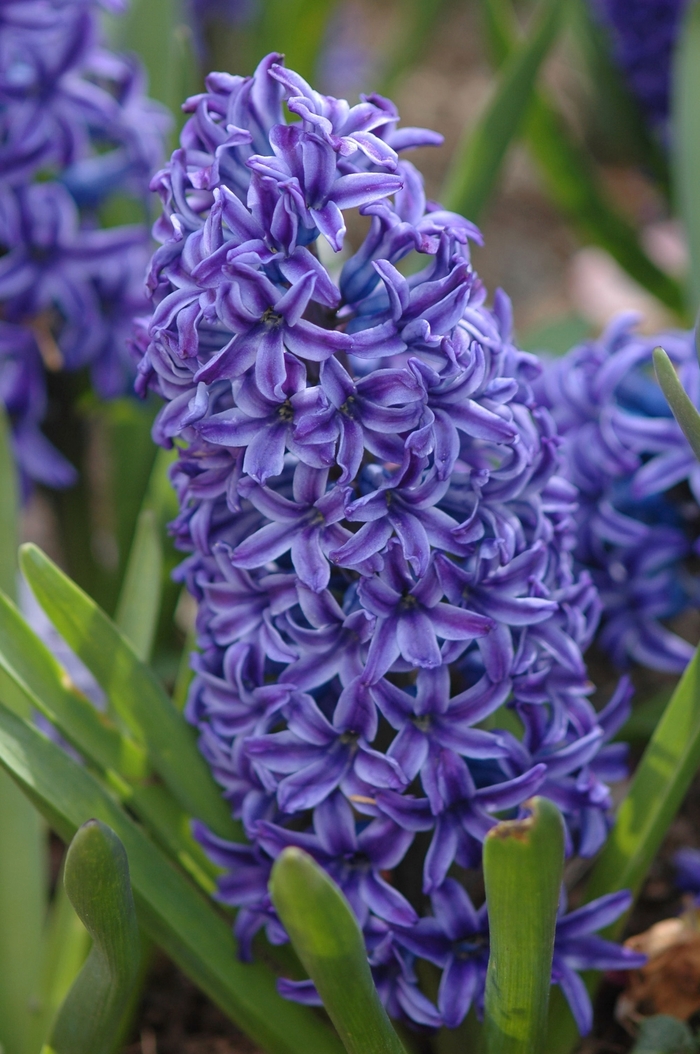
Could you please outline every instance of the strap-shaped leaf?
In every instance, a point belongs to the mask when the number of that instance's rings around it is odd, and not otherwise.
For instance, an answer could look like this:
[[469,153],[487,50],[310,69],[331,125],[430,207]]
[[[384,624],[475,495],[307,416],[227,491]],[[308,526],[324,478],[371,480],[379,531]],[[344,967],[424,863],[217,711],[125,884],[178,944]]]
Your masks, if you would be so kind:
[[157,520],[153,510],[146,508],[140,513],[115,616],[115,623],[131,643],[138,658],[145,662],[150,659],[158,620],[162,590],[163,556]]
[[540,68],[556,37],[562,6],[562,0],[541,0],[538,10],[537,22],[526,41],[515,49],[505,64],[494,96],[476,127],[458,148],[446,178],[441,197],[445,207],[462,213],[472,219],[476,219],[493,190],[502,163],[509,146],[519,131],[530,103]]
[[662,389],[677,422],[688,441],[696,457],[700,460],[700,414],[683,388],[674,367],[667,354],[661,347],[657,347],[653,353],[654,368],[659,384]]
[[[608,839],[592,871],[586,890],[587,900],[623,889],[638,893],[670,825],[700,765],[700,652],[696,651],[673,693],[636,770],[627,794],[620,807]],[[548,1048],[555,1054],[567,1054],[575,1048],[579,1038],[568,1006],[560,998],[550,1017]],[[619,938],[627,917],[623,916],[603,934],[612,939]],[[587,980],[588,991],[594,992],[598,982],[598,976],[592,973]]]
[[[46,908],[46,839],[44,825],[40,817],[4,773],[0,777],[0,1043],[9,1054],[34,1054],[42,1039],[32,1007],[37,1003],[42,945],[42,930]],[[4,410],[0,405],[0,587],[15,596],[17,576],[18,496],[17,476],[9,424]],[[12,693],[18,707],[26,705],[18,693]],[[0,672],[0,684],[13,691]]]
[[[700,652],[696,652],[680,680],[634,774],[629,790],[618,811],[614,825],[604,848],[593,869],[586,891],[586,898],[590,899],[622,889],[630,889],[637,895],[652,862],[700,764]],[[612,938],[620,934],[625,922],[624,916],[609,928],[608,933]]]
[[381,1003],[370,972],[364,940],[351,908],[338,886],[315,862],[308,854],[292,846],[283,851],[273,867],[270,888],[271,897],[296,951],[314,984],[349,1054],[405,1054],[404,1049]]
[[116,42],[121,46],[138,53],[147,70],[149,82],[149,94],[166,105],[178,121],[182,100],[200,89],[191,31],[188,22],[184,0],[136,0],[130,7],[127,15],[118,19],[113,29]]
[[139,921],[151,938],[162,947],[185,973],[245,1031],[270,1054],[340,1054],[341,1044],[311,1010],[282,999],[277,993],[273,973],[261,963],[245,964],[239,962],[229,924],[169,861],[93,776],[26,722],[0,704],[0,761],[61,837],[67,842],[86,819],[97,818],[110,826],[120,838],[127,852]]
[[0,776],[0,1043],[7,1053],[32,1054],[40,1046],[41,1040],[35,1010],[39,995],[44,922],[46,910],[47,888],[46,830],[41,817],[4,772]]
[[485,839],[483,852],[484,876],[489,918],[490,949],[485,998],[485,1045],[487,1054],[531,1054],[544,1050],[557,910],[563,873],[564,855],[564,829],[562,817],[555,805],[546,798],[534,798],[529,804],[530,816],[522,820],[504,821],[492,828]]
[[20,558],[22,570],[37,599],[61,635],[91,671],[105,692],[113,710],[134,738],[145,746],[154,769],[186,811],[223,837],[237,837],[237,830],[210,772],[196,745],[192,731],[175,709],[150,669],[139,660],[129,642],[103,611],[44,554],[36,546],[22,546]]
[[683,222],[690,252],[689,305],[692,313],[697,312],[700,302],[700,187],[697,182],[700,169],[700,111],[698,105],[700,94],[700,4],[695,0],[690,1],[678,31],[676,52],[673,71],[672,110],[672,166],[675,194]]
[[447,0],[403,0],[401,7],[401,17],[396,31],[390,44],[390,51],[386,58],[386,66],[382,75],[379,87],[380,93],[391,97],[403,76],[420,62],[436,32],[442,24],[441,11]]
[[272,51],[284,53],[287,66],[308,80],[312,80],[317,72],[317,63],[326,33],[328,23],[338,0],[267,0],[259,6],[260,18],[257,45],[258,59]]
[[79,828],[67,852],[64,868],[65,889],[76,913],[91,936],[93,943],[90,953],[61,1007],[44,1054],[110,1054],[112,1042],[138,976],[141,953],[138,926],[130,882],[127,855],[121,842],[110,826],[92,818]]
[[[192,836],[189,815],[166,787],[153,781],[152,771],[144,749],[114,724],[108,715],[98,712],[75,687],[54,657],[37,637],[14,606],[0,592],[0,699],[19,716],[27,717],[34,711],[40,712],[86,761],[106,778],[113,792],[137,814],[161,846],[188,871],[205,890],[211,891],[217,870]],[[240,837],[237,825],[232,832]]]
[[26,622],[13,603],[0,592],[0,669],[15,688],[14,702],[2,691],[3,702],[22,716],[27,716],[35,709],[48,719],[76,750],[104,771],[113,770],[129,781],[140,781],[149,777],[151,770],[144,748],[116,726],[108,715],[101,714],[75,686],[53,655]]
[[[679,315],[685,314],[685,294],[678,282],[660,270],[649,258],[640,246],[636,230],[610,205],[592,168],[589,156],[575,141],[562,118],[543,92],[535,90],[525,121],[524,132],[528,147],[541,171],[549,193],[555,203],[574,225],[582,238],[606,249],[633,278]],[[518,28],[510,0],[482,0],[488,37],[496,63],[500,66],[518,45]]]

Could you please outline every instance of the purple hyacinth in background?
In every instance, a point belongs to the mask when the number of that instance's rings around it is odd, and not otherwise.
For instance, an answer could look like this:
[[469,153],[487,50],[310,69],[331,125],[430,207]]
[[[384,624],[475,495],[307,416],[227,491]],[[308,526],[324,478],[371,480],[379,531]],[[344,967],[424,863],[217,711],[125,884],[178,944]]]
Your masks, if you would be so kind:
[[539,398],[549,407],[564,438],[562,451],[568,479],[578,487],[580,504],[576,555],[579,565],[590,572],[598,588],[604,613],[599,642],[621,669],[632,661],[668,673],[681,673],[695,649],[665,625],[665,621],[697,605],[700,584],[692,569],[692,558],[697,551],[700,534],[700,468],[653,375],[652,351],[659,344],[667,350],[691,399],[700,404],[700,374],[693,332],[672,332],[649,337],[635,332],[639,316],[625,313],[612,322],[601,338],[574,348],[564,358],[550,362],[536,386]]
[[[153,182],[165,206],[149,277],[155,310],[139,330],[141,391],[155,390],[167,401],[153,427],[156,441],[179,448],[172,476],[182,511],[172,527],[177,545],[188,554],[178,573],[198,602],[196,674],[186,712],[234,815],[242,821],[249,845],[226,844],[199,828],[199,839],[224,870],[218,896],[239,908],[235,929],[245,958],[260,927],[275,944],[287,940],[266,891],[273,859],[289,844],[304,847],[341,884],[363,929],[377,986],[390,1013],[420,1024],[457,1026],[473,1001],[480,1008],[488,943],[486,909],[475,910],[460,879],[480,865],[482,840],[503,810],[513,815],[535,791],[552,797],[566,815],[569,853],[595,854],[605,837],[611,798],[607,783],[624,775],[624,746],[606,744],[628,714],[630,689],[624,680],[603,712],[594,709],[582,654],[595,632],[601,605],[589,575],[573,570],[575,488],[559,475],[559,440],[551,414],[532,394],[540,363],[512,344],[510,302],[498,291],[491,306],[470,261],[469,242],[481,239],[472,223],[426,200],[420,173],[399,154],[440,139],[423,129],[400,128],[393,103],[374,94],[353,105],[315,92],[273,53],[249,79],[213,72],[202,95],[188,100],[180,147]],[[563,926],[555,981],[562,984],[584,1028],[591,1004],[573,972],[603,954],[578,937],[596,928],[596,915]],[[426,958],[443,970],[437,1007],[419,990],[415,959]],[[318,1000],[310,983],[279,982],[291,999]],[[606,943],[608,959],[623,968],[640,960]]]
[[688,0],[592,0],[594,11],[609,31],[614,58],[619,66],[631,91],[651,126],[664,136],[670,108],[671,74],[673,53]]
[[[46,371],[90,369],[94,388],[105,398],[127,391],[133,372],[126,346],[134,312],[144,309],[143,278],[149,250],[147,189],[151,171],[160,161],[169,120],[164,110],[144,96],[143,74],[136,60],[115,55],[102,47],[98,5],[90,0],[27,0],[0,4],[0,376],[0,395],[11,420],[17,459],[24,478],[62,487],[74,480],[74,470],[40,432],[47,405]],[[141,202],[142,222],[101,230],[100,207],[116,192]]]

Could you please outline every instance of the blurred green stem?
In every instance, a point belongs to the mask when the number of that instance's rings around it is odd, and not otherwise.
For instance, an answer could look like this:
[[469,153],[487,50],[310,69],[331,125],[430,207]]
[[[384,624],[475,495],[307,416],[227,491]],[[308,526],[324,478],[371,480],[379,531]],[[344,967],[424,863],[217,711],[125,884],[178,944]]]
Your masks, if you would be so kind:
[[[7,774],[0,774],[0,1040],[5,1054],[35,1054],[41,1042],[39,1011],[39,979],[48,882],[47,873],[46,830],[41,817]],[[9,425],[3,410],[0,414],[0,587],[12,597],[16,596],[18,528],[18,488]]]

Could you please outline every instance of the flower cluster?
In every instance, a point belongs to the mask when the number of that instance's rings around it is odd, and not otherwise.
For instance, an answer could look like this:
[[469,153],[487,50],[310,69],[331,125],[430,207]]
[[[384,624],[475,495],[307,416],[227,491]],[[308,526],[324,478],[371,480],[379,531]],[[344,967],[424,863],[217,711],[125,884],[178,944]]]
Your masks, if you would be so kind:
[[[378,989],[391,1013],[424,1025],[459,1024],[472,1002],[481,1004],[488,940],[485,908],[476,912],[456,876],[480,865],[482,840],[503,810],[514,814],[534,792],[551,796],[566,816],[570,852],[593,854],[605,838],[610,781],[624,773],[624,747],[605,744],[627,716],[630,687],[624,682],[602,713],[592,708],[582,653],[596,630],[600,604],[589,576],[572,570],[574,488],[558,474],[558,439],[550,413],[532,396],[539,362],[512,345],[509,300],[499,291],[491,308],[469,258],[469,241],[481,237],[472,223],[425,200],[421,176],[399,153],[440,139],[426,130],[399,127],[394,105],[376,94],[355,105],[316,93],[273,54],[248,78],[211,73],[204,94],[188,100],[180,147],[153,182],[165,206],[149,278],[155,310],[136,338],[143,350],[138,386],[167,400],[153,427],[157,442],[179,446],[172,477],[182,509],[172,531],[186,558],[179,573],[198,602],[196,673],[186,713],[201,735],[201,747],[250,843],[224,844],[200,828],[198,837],[225,869],[218,895],[239,909],[235,928],[244,957],[261,926],[273,943],[287,940],[266,890],[272,862],[287,845],[303,846],[342,886],[362,926]],[[568,994],[583,1029],[591,1009],[574,970],[604,958],[624,967],[627,953],[587,937],[612,901],[562,919],[554,979]],[[419,990],[415,957],[429,958],[444,971],[437,1007]],[[294,999],[315,1000],[310,986],[281,981],[282,990]],[[346,221],[357,231],[354,254],[346,246]]]
[[687,0],[644,0],[640,3],[631,3],[627,0],[591,0],[595,12],[606,25],[611,34],[614,57],[649,123],[663,135],[669,118],[672,58]]
[[700,401],[700,374],[693,332],[675,332],[649,337],[635,333],[638,316],[627,313],[614,320],[600,339],[574,348],[564,358],[551,361],[536,385],[539,399],[549,406],[562,436],[566,474],[579,490],[577,561],[589,571],[598,588],[604,612],[600,643],[621,669],[632,662],[670,673],[681,673],[694,652],[691,646],[662,623],[697,603],[699,584],[690,567],[700,532],[700,468],[654,377],[651,358],[654,347],[662,344],[676,366],[683,384],[696,404]]
[[[94,0],[24,0],[0,5],[0,395],[11,420],[18,462],[25,477],[60,487],[72,481],[75,472],[39,431],[47,404],[46,371],[90,369],[98,393],[109,397],[125,390],[132,371],[126,346],[134,311],[143,309],[143,276],[148,259],[147,193],[149,174],[162,158],[163,137],[169,121],[164,111],[144,96],[142,71],[134,60],[119,57],[100,46],[99,11]],[[101,205],[116,191],[141,202],[142,223],[99,230]]]

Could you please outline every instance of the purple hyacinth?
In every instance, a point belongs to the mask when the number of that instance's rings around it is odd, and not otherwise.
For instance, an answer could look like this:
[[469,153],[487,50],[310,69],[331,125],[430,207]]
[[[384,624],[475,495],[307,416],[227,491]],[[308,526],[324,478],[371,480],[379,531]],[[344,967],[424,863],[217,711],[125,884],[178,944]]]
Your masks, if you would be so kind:
[[700,467],[653,377],[652,351],[658,344],[667,349],[691,398],[700,405],[700,376],[693,332],[675,332],[646,337],[634,331],[639,317],[625,313],[612,322],[600,339],[574,348],[564,358],[550,362],[537,385],[538,397],[549,406],[564,439],[563,448],[567,477],[579,490],[580,509],[576,556],[581,566],[588,569],[598,588],[604,611],[600,642],[616,664],[624,668],[631,661],[669,673],[681,673],[693,653],[693,647],[665,626],[665,621],[697,604],[698,584],[688,561],[697,550],[700,521]]
[[[48,442],[40,430],[47,403],[46,371],[89,369],[95,389],[105,398],[125,392],[134,373],[127,346],[133,314],[144,310],[143,277],[149,252],[147,187],[151,171],[160,162],[168,115],[144,96],[143,73],[134,59],[115,56],[102,47],[97,6],[93,0],[28,0],[0,5],[0,248],[0,395],[11,421],[17,459],[24,478],[62,487],[74,480],[74,470]],[[100,208],[116,191],[141,202],[143,222],[100,230]]]
[[[610,803],[606,781],[624,771],[619,747],[602,745],[626,717],[629,693],[625,684],[600,716],[593,707],[582,654],[598,626],[599,602],[589,575],[573,571],[575,488],[559,475],[559,441],[551,414],[532,395],[540,364],[512,344],[510,304],[500,291],[491,305],[469,258],[469,241],[481,239],[474,225],[426,200],[419,172],[400,154],[440,138],[417,128],[400,128],[392,102],[372,94],[355,106],[315,92],[273,53],[247,78],[211,73],[203,94],[187,101],[181,146],[153,182],[165,206],[149,277],[154,313],[139,329],[139,391],[156,390],[166,401],[153,429],[158,443],[179,446],[172,476],[181,508],[172,528],[177,546],[188,554],[178,573],[198,602],[196,671],[187,709],[205,755],[250,843],[233,847],[198,829],[203,845],[224,868],[218,896],[239,908],[235,930],[245,957],[260,927],[274,943],[287,939],[266,890],[273,859],[289,844],[306,849],[339,882],[361,923],[379,992],[390,1012],[424,1026],[458,1025],[482,983],[486,914],[469,908],[456,878],[459,868],[479,868],[483,838],[504,810],[515,816],[529,796],[542,790],[563,805],[571,852],[595,853],[605,837]],[[435,961],[444,973],[438,1008],[419,990],[415,957]],[[308,983],[280,982],[284,995],[304,1001],[318,999]],[[401,876],[410,865],[423,887],[409,893]],[[438,951],[419,945],[422,934],[438,927]],[[521,735],[498,730],[506,706]],[[463,951],[475,937],[475,969],[463,967]],[[350,247],[357,226],[356,209],[366,228],[364,239]]]
[[614,57],[649,123],[664,135],[669,115],[670,102],[672,59],[687,1],[683,0],[591,0],[595,13],[609,30]]

